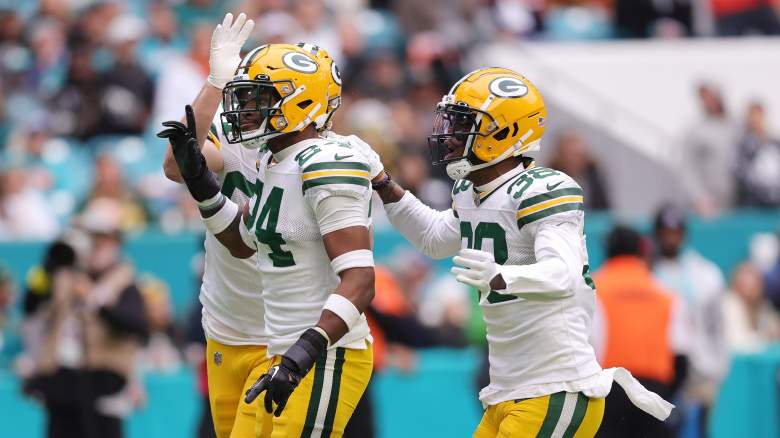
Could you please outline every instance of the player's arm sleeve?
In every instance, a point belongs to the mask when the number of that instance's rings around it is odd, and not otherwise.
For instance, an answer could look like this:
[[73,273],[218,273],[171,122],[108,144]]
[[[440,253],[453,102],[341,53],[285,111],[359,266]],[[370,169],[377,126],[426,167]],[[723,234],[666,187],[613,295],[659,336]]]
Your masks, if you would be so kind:
[[499,267],[499,272],[507,285],[505,289],[496,291],[500,293],[514,295],[529,299],[561,298],[572,295],[577,281],[581,277],[584,264],[581,246],[582,238],[580,228],[576,223],[568,221],[561,222],[553,221],[546,221],[535,228],[534,248],[536,263],[525,265],[504,265]]
[[302,174],[304,197],[314,213],[321,233],[325,234],[345,228],[355,226],[362,226],[368,228],[370,224],[369,209],[371,194],[369,184],[367,166],[361,163],[339,162],[331,163],[325,162],[310,166],[304,170]]
[[454,256],[460,248],[461,242],[459,221],[455,216],[453,210],[437,211],[425,205],[413,195],[407,191],[401,199],[397,202],[384,205],[388,218],[394,227],[411,243],[420,251],[431,258],[442,258]]

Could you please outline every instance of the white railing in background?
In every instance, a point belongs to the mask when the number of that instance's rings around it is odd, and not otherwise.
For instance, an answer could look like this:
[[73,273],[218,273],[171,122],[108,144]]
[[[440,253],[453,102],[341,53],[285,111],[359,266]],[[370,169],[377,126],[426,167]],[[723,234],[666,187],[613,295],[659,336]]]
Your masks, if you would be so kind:
[[612,136],[621,143],[660,164],[673,167],[678,163],[679,149],[687,127],[701,115],[695,87],[702,81],[714,82],[720,87],[731,115],[741,121],[749,100],[761,99],[768,108],[771,128],[780,126],[780,91],[777,84],[780,79],[780,38],[741,38],[737,39],[710,39],[665,41],[639,40],[580,43],[522,42],[495,43],[473,51],[466,67],[493,65],[512,68],[526,75],[541,88],[546,99],[588,124]]

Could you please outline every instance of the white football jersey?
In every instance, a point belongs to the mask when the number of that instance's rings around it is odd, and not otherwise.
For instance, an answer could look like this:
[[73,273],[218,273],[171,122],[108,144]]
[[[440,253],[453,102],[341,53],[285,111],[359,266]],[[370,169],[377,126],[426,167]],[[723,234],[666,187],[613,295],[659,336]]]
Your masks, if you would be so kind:
[[[205,269],[199,298],[203,306],[202,316],[204,331],[208,337],[227,345],[266,345],[268,340],[264,320],[264,305],[262,297],[262,276],[254,258],[244,259],[236,258],[207,230],[204,244],[205,250]],[[257,172],[257,152],[245,148],[239,144],[230,144],[224,137],[219,119],[220,107],[209,134],[209,138],[221,152],[224,162],[224,168],[218,174],[222,192],[240,207],[251,198],[254,192],[254,182]]]
[[[345,196],[356,198],[367,228],[370,224],[369,209],[371,191],[368,173],[369,168],[364,158],[347,144],[336,140],[316,138],[302,141],[285,149],[275,156],[268,152],[260,155],[255,194],[250,203],[250,215],[247,226],[255,237],[258,261],[263,277],[263,295],[266,311],[266,326],[270,335],[268,347],[269,355],[283,354],[305,330],[316,325],[321,315],[325,301],[340,283],[340,279],[333,269],[325,249],[315,210],[319,202],[330,196]],[[361,321],[331,347],[366,348],[370,335],[365,316],[361,314]]]
[[584,220],[582,190],[575,181],[563,173],[548,168],[536,167],[519,172],[491,191],[477,193],[469,181],[457,180],[453,189],[453,210],[460,223],[461,247],[484,250],[493,254],[498,264],[527,265],[536,263],[535,248],[535,231],[543,223],[574,223],[578,229],[581,241],[577,243],[582,263],[582,275],[577,281],[572,295],[564,297],[524,297],[495,292],[481,293],[479,301],[486,324],[489,350],[490,384],[480,392],[480,399],[488,406],[507,400],[540,396],[564,390],[578,389],[565,384],[593,376],[601,371],[593,349],[588,340],[595,303],[595,291],[590,277],[583,230]]

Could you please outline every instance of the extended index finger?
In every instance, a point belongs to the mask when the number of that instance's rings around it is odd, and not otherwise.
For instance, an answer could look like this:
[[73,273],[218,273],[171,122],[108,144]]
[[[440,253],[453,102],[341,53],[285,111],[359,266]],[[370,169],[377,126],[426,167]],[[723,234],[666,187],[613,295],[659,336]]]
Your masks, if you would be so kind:
[[250,389],[246,392],[244,401],[248,404],[253,402],[257,397],[260,394],[268,389],[268,383],[265,374],[260,380],[250,387]]
[[196,131],[196,124],[195,119],[194,112],[191,105],[186,105],[185,107],[185,111],[187,123],[187,126],[191,132],[195,133]]

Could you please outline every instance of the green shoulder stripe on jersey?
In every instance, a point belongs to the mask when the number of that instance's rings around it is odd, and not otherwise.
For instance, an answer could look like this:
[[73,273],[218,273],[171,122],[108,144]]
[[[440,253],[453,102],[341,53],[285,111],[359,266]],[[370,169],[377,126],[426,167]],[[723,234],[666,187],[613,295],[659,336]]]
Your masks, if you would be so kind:
[[314,379],[303,430],[302,429],[301,438],[310,438],[312,434],[315,424],[324,383],[325,364],[327,355],[323,353],[316,359]]
[[554,214],[576,210],[583,210],[583,204],[580,202],[574,202],[570,203],[567,203],[544,209],[540,211],[522,217],[517,220],[518,228],[522,228],[523,226],[538,220],[545,218]]
[[308,189],[313,187],[330,184],[349,184],[367,187],[369,187],[369,181],[367,178],[334,176],[328,176],[314,179],[303,182],[303,189],[304,193]]
[[368,172],[370,169],[368,165],[362,163],[356,162],[341,162],[337,161],[335,162],[325,162],[315,163],[308,166],[303,169],[304,173],[323,170],[336,170],[340,169],[349,170],[360,170]]
[[551,437],[560,418],[560,417],[567,392],[559,392],[549,396],[549,401],[546,414],[541,427],[535,438],[549,438]]
[[555,190],[525,199],[521,202],[518,208],[521,209],[553,199],[564,196],[583,196],[582,188],[575,187],[573,188],[567,188]]
[[345,360],[345,348],[340,347],[336,349],[336,356],[334,364],[333,378],[330,396],[327,409],[321,437],[330,437],[333,428],[339,397],[340,383],[342,375],[343,367]]

